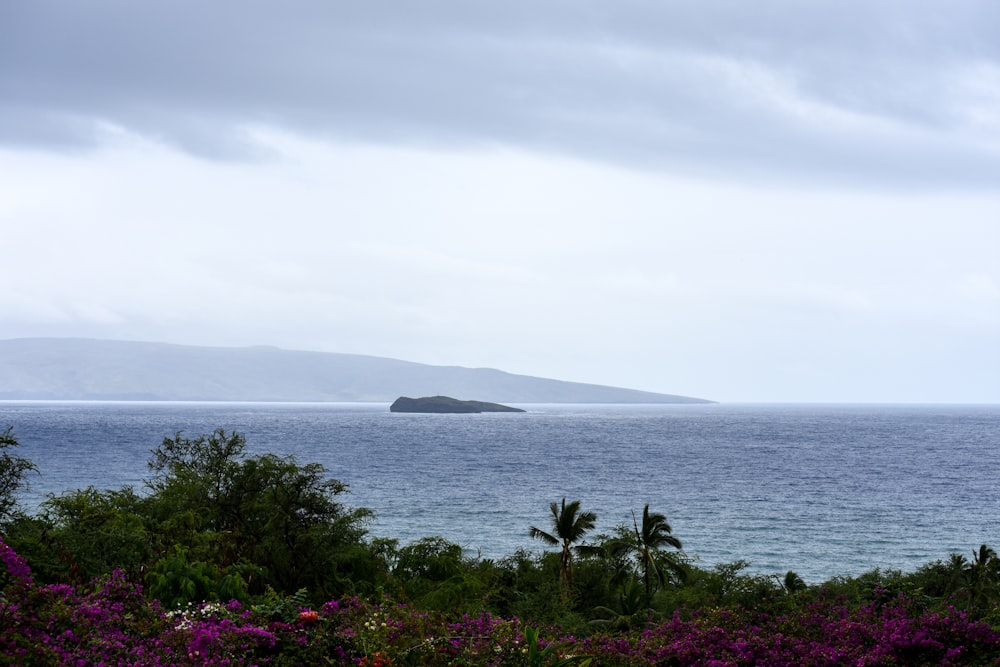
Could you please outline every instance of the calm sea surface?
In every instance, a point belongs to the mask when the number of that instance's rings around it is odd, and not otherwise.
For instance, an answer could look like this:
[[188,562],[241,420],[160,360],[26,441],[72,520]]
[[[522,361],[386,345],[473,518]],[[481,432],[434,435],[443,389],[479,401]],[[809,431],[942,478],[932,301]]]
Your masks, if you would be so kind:
[[0,401],[0,429],[12,426],[21,446],[16,453],[32,460],[42,472],[22,500],[30,506],[49,493],[84,488],[142,487],[149,451],[178,430],[192,437],[220,428],[245,433],[251,453],[294,454],[301,463],[318,462],[351,488],[348,504],[371,508],[378,514],[370,532],[406,541],[439,534],[484,557],[500,558],[520,548],[542,550],[527,537],[530,524],[548,529],[549,503],[565,496],[598,513],[598,530],[606,533],[646,505],[666,515],[688,554],[707,566],[746,558],[758,573],[782,573],[792,568],[809,583],[883,567],[910,570],[955,551],[968,554],[982,542],[1000,549],[1000,406],[706,405],[645,406],[523,405],[528,414],[436,415],[392,414],[385,404],[108,403]]

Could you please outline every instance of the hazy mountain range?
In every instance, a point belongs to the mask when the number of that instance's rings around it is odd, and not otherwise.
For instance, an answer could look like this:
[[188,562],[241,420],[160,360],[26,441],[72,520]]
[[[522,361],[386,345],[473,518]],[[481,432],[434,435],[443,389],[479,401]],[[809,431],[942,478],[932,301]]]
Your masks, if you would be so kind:
[[447,395],[459,398],[511,403],[707,403],[704,399],[512,374],[493,369],[428,365],[375,356],[287,350],[271,347],[228,348],[70,338],[25,338],[0,341],[0,399],[72,400],[275,401],[364,402],[390,402],[401,396]]

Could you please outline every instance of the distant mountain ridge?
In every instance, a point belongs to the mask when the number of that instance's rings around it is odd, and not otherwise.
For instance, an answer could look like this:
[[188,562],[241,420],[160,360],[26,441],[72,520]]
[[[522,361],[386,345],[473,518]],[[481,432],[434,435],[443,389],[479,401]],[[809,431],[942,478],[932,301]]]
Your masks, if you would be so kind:
[[288,350],[271,347],[226,348],[75,338],[23,338],[0,340],[0,400],[104,400],[389,402],[401,395],[418,396],[447,395],[510,403],[711,403],[705,399],[511,374],[494,369],[428,365],[388,358],[362,355]]

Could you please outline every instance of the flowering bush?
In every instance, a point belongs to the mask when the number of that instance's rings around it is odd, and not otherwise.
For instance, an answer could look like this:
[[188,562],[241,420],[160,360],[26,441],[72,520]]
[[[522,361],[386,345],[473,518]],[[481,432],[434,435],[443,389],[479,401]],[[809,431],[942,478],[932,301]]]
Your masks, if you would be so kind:
[[372,602],[353,597],[328,602],[319,609],[299,608],[294,615],[278,616],[234,602],[191,605],[169,612],[144,597],[141,590],[117,572],[85,591],[62,585],[36,585],[24,560],[0,539],[0,665],[225,666],[327,664],[344,666],[385,667],[393,665],[463,665],[468,667],[554,665],[591,656],[595,665],[625,666],[660,665],[738,666],[743,665],[1000,665],[1000,635],[953,607],[937,612],[923,611],[904,596],[854,607],[825,599],[780,616],[752,610],[712,609],[631,630],[579,638],[562,634],[558,628],[528,629],[517,619],[496,618],[488,614],[455,616],[422,611],[389,601]]
[[833,603],[819,603],[794,615],[770,617],[717,609],[683,621],[679,617],[637,633],[594,637],[581,642],[581,651],[598,657],[598,663],[604,665],[664,664],[734,666],[738,665],[809,666],[862,665],[1000,665],[1000,637],[983,623],[970,620],[963,612],[953,609],[944,614],[908,615],[906,598],[901,598],[879,609],[871,605],[852,610]]

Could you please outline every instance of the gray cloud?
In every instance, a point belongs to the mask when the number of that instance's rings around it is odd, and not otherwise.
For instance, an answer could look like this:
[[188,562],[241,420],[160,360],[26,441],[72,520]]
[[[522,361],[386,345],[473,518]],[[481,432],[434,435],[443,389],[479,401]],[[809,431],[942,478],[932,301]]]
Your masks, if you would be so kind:
[[60,3],[42,0],[0,7],[0,143],[59,149],[99,146],[108,126],[123,128],[198,155],[219,159],[247,159],[261,154],[245,130],[266,125],[339,140],[454,148],[503,145],[704,176],[958,187],[994,186],[1000,177],[1000,96],[1000,55],[995,37],[1000,8],[987,0],[891,2],[616,2],[395,3],[127,2]]

